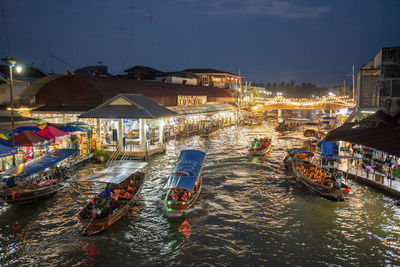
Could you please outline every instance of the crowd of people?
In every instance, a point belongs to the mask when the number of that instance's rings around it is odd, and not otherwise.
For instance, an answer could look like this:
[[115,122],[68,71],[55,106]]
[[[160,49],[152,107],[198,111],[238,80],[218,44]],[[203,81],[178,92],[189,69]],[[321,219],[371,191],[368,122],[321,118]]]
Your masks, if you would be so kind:
[[299,165],[301,166],[297,166],[298,171],[305,177],[313,181],[314,182],[321,183],[325,182],[327,178],[330,178],[330,174],[327,172],[326,171],[314,166],[309,167],[311,166]]
[[255,138],[252,143],[252,148],[256,150],[264,149],[265,148],[269,146],[271,142],[271,139],[266,137],[264,138]]

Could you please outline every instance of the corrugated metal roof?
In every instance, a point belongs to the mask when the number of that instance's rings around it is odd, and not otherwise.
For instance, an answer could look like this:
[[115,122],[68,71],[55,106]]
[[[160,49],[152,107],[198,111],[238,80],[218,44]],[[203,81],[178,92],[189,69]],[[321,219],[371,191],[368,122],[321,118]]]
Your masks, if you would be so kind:
[[[81,118],[132,118],[136,119],[145,118],[156,118],[176,115],[176,112],[170,110],[160,105],[146,97],[140,94],[120,94],[107,101],[101,105],[85,113],[80,115]],[[129,102],[129,104],[116,103],[121,98]]]
[[180,107],[170,107],[170,109],[174,111],[179,115],[201,114],[208,114],[217,112],[230,111],[236,111],[237,108],[235,106],[228,104],[210,104],[212,105],[208,105],[197,107],[184,108]]

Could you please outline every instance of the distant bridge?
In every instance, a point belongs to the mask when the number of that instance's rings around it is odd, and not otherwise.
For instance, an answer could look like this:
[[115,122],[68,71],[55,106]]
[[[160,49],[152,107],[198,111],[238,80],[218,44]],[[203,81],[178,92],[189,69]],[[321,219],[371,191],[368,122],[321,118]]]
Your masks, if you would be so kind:
[[342,109],[348,107],[354,107],[353,101],[346,96],[339,97],[335,97],[331,96],[322,98],[305,98],[301,99],[289,98],[284,98],[279,96],[274,98],[266,99],[263,104],[256,106],[251,109],[254,111],[259,111],[282,110],[304,109],[319,110],[329,110],[334,111]]
[[321,110],[332,110],[334,111],[342,109],[347,107],[351,107],[354,105],[338,104],[334,103],[330,104],[320,104],[306,105],[286,104],[281,103],[279,104],[269,104],[261,106],[257,106],[252,108],[252,111],[261,111],[282,110],[287,110],[300,109]]

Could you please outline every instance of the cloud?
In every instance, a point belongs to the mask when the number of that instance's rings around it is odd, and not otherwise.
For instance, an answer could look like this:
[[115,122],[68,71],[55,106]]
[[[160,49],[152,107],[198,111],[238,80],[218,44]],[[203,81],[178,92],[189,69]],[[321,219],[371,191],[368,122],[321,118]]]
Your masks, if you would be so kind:
[[[329,12],[331,7],[327,6],[308,6],[296,4],[292,1],[268,0],[199,0],[197,4],[206,7],[209,14],[217,16],[226,15],[247,15],[270,16],[279,17],[285,19],[312,19],[317,18]],[[195,4],[197,0],[178,0],[182,3]]]

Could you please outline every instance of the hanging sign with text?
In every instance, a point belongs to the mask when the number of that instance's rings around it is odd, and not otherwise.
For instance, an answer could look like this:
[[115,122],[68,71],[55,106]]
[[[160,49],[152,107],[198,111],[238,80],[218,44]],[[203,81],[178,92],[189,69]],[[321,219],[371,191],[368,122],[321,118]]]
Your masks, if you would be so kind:
[[202,106],[206,105],[207,101],[207,96],[196,96],[182,95],[178,95],[177,102],[177,106],[180,107],[191,107]]

